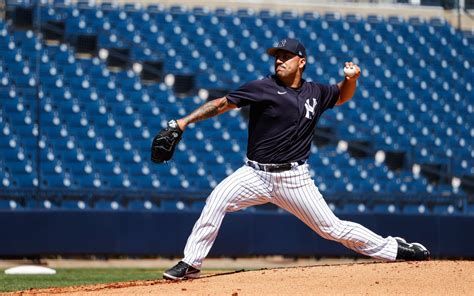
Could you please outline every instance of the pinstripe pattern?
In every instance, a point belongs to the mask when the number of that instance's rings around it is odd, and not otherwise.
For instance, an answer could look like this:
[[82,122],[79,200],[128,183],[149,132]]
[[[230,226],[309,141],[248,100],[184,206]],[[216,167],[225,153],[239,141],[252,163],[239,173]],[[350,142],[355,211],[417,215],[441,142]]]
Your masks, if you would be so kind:
[[384,238],[357,223],[341,220],[334,215],[311,178],[307,163],[280,173],[269,173],[255,169],[245,165],[224,180],[216,187],[208,198],[200,217],[195,224],[186,244],[183,261],[196,268],[200,269],[204,259],[208,254],[216,238],[223,219],[226,213],[239,210],[251,206],[270,202],[288,211],[297,217],[323,238],[336,241],[359,253],[379,259],[390,260],[395,260],[397,252],[397,241],[391,237]]

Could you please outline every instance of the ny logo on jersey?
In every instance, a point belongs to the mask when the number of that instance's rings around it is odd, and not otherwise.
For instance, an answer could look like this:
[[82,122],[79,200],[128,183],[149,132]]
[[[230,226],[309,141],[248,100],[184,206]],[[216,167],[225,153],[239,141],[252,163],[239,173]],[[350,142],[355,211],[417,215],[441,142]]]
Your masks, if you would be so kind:
[[314,110],[317,104],[317,102],[315,98],[312,98],[312,104],[311,106],[310,101],[311,99],[307,99],[305,103],[306,113],[306,118],[311,119],[314,114]]

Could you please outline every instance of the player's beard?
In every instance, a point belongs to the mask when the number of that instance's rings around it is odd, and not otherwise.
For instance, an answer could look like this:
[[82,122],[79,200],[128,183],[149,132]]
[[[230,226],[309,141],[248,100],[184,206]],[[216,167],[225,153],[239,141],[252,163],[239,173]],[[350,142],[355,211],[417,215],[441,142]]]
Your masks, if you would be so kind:
[[283,64],[278,64],[280,65],[275,65],[275,72],[276,76],[280,78],[280,80],[292,80],[294,77],[296,73],[292,72],[290,68],[289,70],[288,67]]
[[287,68],[282,64],[278,64],[280,65],[275,65],[275,73],[278,77],[283,78],[288,76],[289,72]]

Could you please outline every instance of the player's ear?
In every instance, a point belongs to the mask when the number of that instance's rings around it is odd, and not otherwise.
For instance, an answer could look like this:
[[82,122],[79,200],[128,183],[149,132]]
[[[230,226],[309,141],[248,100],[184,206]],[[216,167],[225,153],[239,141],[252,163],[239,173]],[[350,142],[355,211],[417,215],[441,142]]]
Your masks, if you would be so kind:
[[306,64],[306,58],[300,58],[299,63],[299,67],[300,69],[304,69],[304,68]]

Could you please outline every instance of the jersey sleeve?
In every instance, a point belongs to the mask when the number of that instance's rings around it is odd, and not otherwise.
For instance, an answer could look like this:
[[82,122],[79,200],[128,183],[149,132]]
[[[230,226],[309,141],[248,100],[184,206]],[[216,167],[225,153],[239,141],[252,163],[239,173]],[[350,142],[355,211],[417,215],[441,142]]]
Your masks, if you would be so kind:
[[262,80],[255,80],[243,85],[236,90],[232,91],[226,95],[227,100],[239,107],[242,107],[251,104],[252,102],[256,102],[262,99],[264,89]]
[[338,100],[339,99],[340,91],[337,85],[336,84],[332,85],[329,85],[317,84],[320,90],[321,98],[321,102],[320,102],[322,105],[323,111],[327,109],[333,108]]

